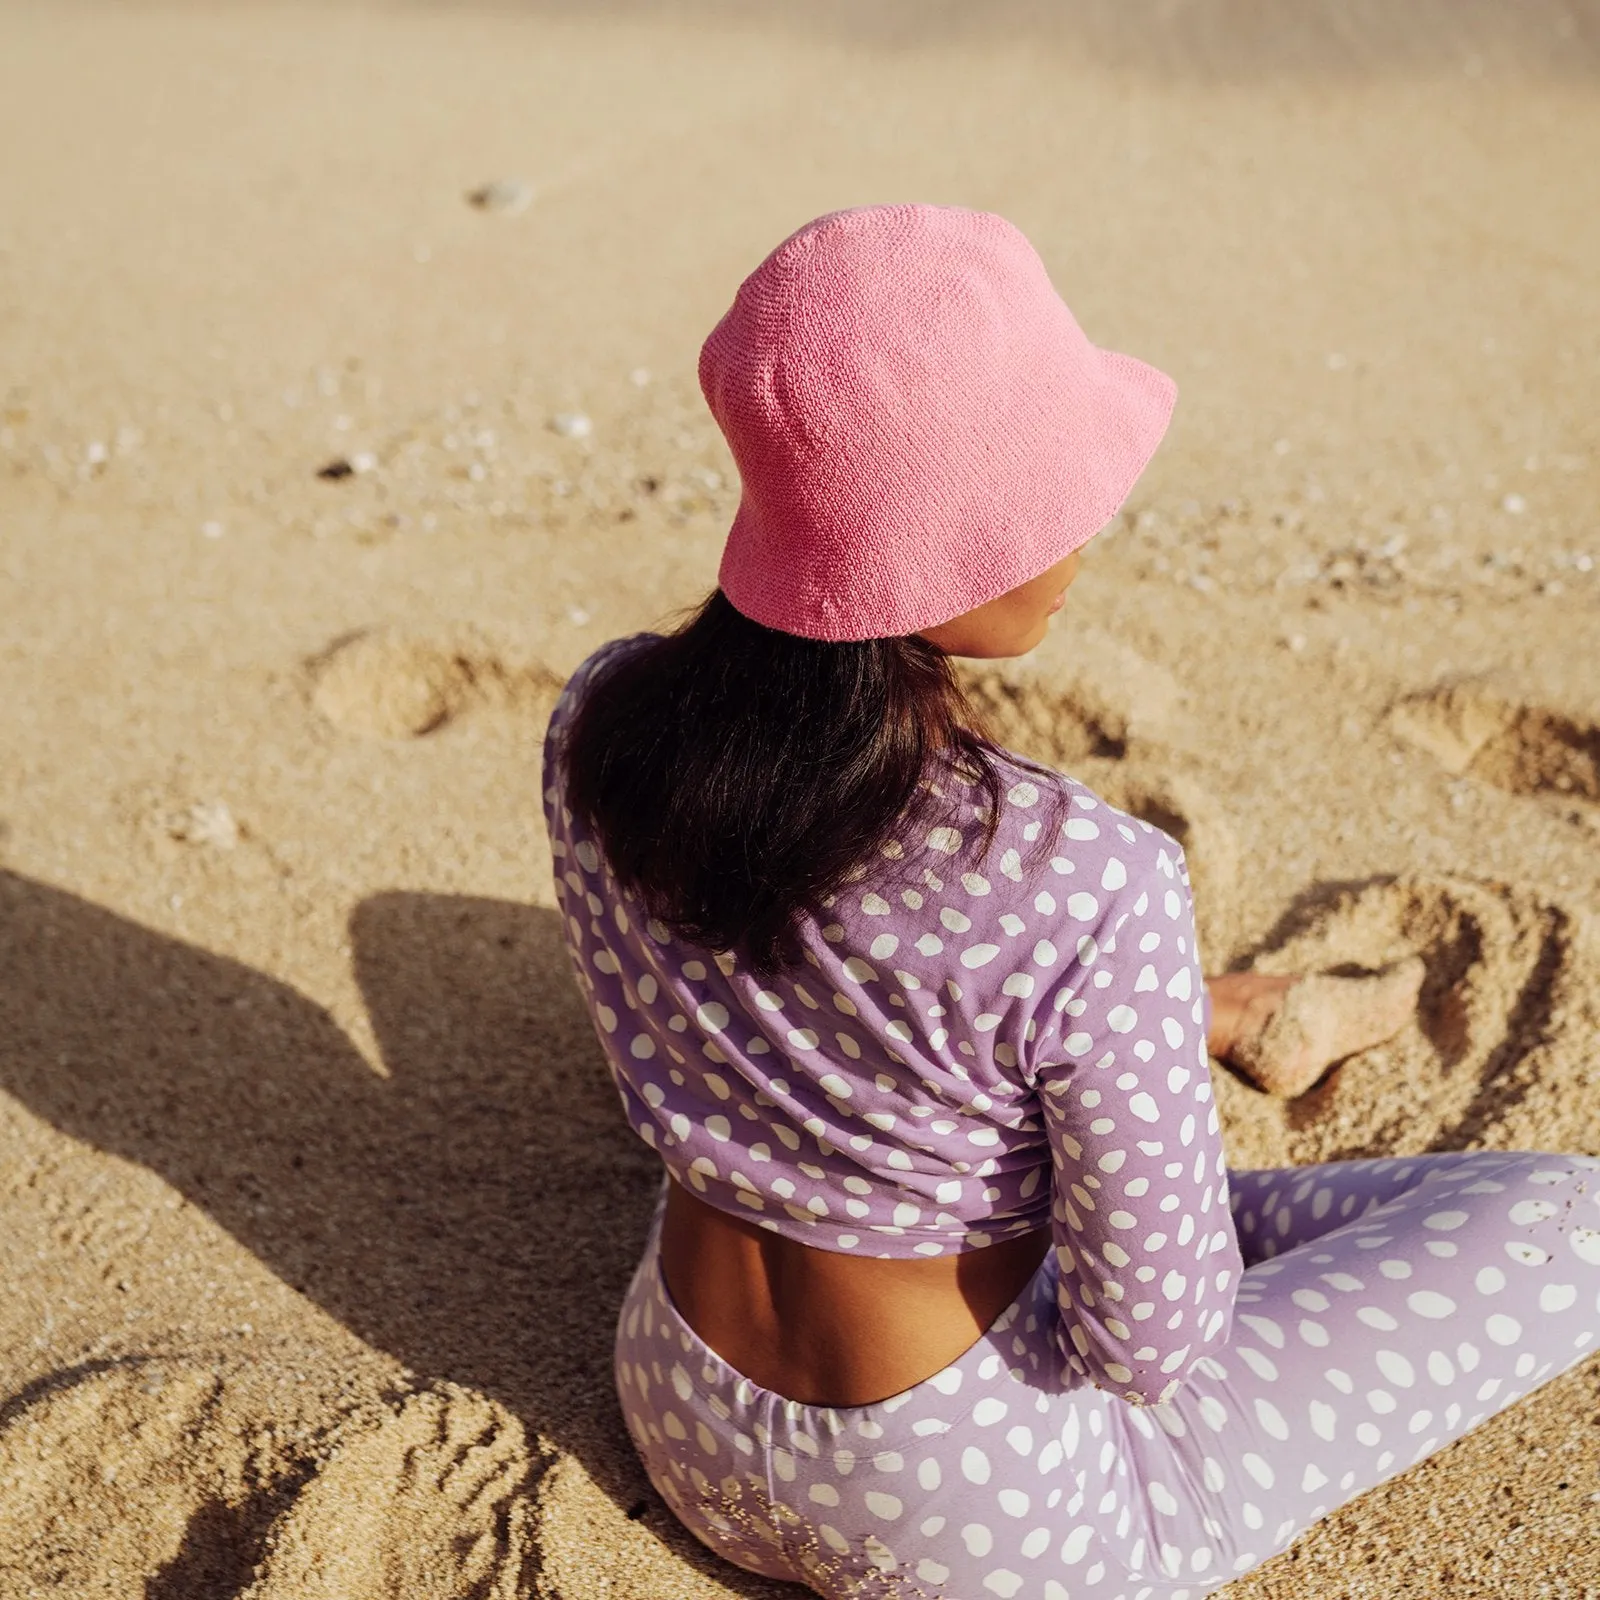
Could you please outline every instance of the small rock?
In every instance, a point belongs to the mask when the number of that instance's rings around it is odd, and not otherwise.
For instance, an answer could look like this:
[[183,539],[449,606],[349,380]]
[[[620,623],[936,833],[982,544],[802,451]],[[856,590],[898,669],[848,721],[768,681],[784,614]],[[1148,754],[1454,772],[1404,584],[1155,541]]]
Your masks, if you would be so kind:
[[378,463],[376,455],[368,451],[362,451],[354,454],[350,459],[350,464],[354,471],[359,474],[369,473],[376,470]]
[[232,850],[240,839],[239,827],[227,804],[221,801],[195,802],[185,810],[168,819],[168,832],[174,838],[197,844],[209,844],[221,849]]
[[108,448],[104,442],[96,440],[89,443],[85,452],[85,461],[91,465],[102,465],[106,463],[109,457]]
[[568,620],[575,626],[584,626],[591,620],[589,610],[579,606],[570,606],[567,611]]
[[1305,650],[1307,643],[1306,635],[1299,633],[1294,633],[1287,636],[1284,641],[1286,648],[1293,653],[1301,653]]
[[331,481],[338,481],[354,475],[356,469],[350,460],[340,457],[328,462],[315,473],[318,478]]
[[591,436],[593,429],[592,421],[586,414],[579,412],[563,412],[551,417],[550,424],[551,429],[562,437],[573,438],[585,438]]
[[208,520],[202,524],[201,533],[207,539],[217,540],[223,538],[225,529],[223,523],[217,520]]
[[518,214],[530,207],[535,195],[534,186],[525,179],[507,178],[490,182],[470,192],[467,197],[470,203],[479,209],[507,214]]
[[1517,493],[1508,493],[1501,502],[1502,509],[1508,513],[1518,516],[1527,510],[1527,502],[1525,497]]

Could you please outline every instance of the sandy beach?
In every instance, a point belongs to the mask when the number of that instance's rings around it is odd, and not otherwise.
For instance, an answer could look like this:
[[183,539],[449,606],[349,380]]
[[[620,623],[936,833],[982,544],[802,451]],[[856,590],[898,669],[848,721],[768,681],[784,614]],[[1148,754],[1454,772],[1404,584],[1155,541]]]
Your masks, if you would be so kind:
[[[610,1322],[642,1240],[659,1166],[623,1123],[563,952],[537,793],[542,726],[565,675],[604,639],[669,623],[710,588],[738,482],[694,381],[697,346],[760,256],[810,216],[850,204],[913,198],[1000,210],[1028,233],[1090,336],[1171,371],[1181,390],[1173,432],[1033,656],[969,674],[1002,735],[1177,834],[1192,857],[1209,968],[1363,968],[1418,952],[1429,970],[1416,1023],[1287,1105],[1214,1068],[1231,1159],[1239,1166],[1474,1147],[1600,1150],[1600,12],[1585,0],[1365,5],[678,3],[90,5],[0,3],[0,1224],[0,1595],[169,1600],[679,1600],[796,1595],[715,1562],[678,1529],[634,1459],[610,1389]],[[1600,1597],[1600,1362],[1592,1360],[1337,1515],[1224,1594],[1231,1600]]]

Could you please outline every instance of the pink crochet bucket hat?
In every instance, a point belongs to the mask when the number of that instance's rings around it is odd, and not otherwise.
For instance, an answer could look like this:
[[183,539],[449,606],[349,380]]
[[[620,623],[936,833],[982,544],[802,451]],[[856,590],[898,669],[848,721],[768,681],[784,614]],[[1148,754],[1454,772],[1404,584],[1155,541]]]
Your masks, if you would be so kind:
[[1085,337],[1024,234],[996,214],[904,203],[839,211],[814,220],[777,247],[747,279],[700,352],[700,386],[737,462],[743,493],[720,563],[719,585],[737,610],[770,628],[817,640],[842,641],[904,635],[955,617],[1036,576],[1086,542],[1113,518],[1163,437],[1177,393],[1171,378],[1134,358],[1097,348]]

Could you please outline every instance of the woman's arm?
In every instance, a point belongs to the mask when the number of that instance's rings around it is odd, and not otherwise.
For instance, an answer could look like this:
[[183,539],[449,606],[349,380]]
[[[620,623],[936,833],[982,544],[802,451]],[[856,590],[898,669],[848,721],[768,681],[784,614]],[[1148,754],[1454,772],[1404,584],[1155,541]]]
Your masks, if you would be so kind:
[[1099,878],[1067,898],[1060,943],[1077,957],[1052,993],[1050,1021],[1042,1024],[1034,1072],[1053,1160],[1052,1224],[1059,1268],[1060,1340],[1070,1365],[1134,1403],[1158,1403],[1172,1395],[1197,1357],[1226,1343],[1243,1265],[1228,1205],[1226,1169],[1205,1046],[1205,1006],[1188,877],[1182,852],[1171,839],[1104,806],[1088,807],[1102,829],[1102,844],[1084,857]]

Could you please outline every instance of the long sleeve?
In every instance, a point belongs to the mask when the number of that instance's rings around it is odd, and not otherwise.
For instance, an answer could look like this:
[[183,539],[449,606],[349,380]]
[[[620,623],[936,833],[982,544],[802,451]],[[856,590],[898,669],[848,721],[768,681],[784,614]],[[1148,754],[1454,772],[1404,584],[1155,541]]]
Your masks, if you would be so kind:
[[1059,1269],[1060,1342],[1069,1365],[1136,1404],[1169,1399],[1196,1358],[1226,1344],[1243,1264],[1228,1205],[1226,1168],[1205,1048],[1205,1006],[1188,877],[1182,852],[1170,838],[1086,796],[1077,796],[1067,838],[1092,841],[1059,896],[1065,913],[1055,941],[1068,964],[1041,1025],[1033,1066],[1053,1164],[1052,1225]]

